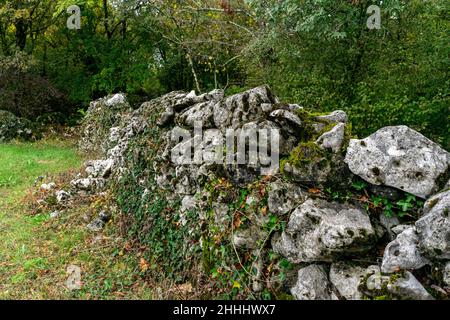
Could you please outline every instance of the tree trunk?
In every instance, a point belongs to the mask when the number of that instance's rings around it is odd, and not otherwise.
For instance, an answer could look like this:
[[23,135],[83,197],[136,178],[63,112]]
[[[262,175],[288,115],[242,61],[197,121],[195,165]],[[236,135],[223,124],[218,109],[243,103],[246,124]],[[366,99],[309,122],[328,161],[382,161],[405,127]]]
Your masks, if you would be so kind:
[[189,51],[187,52],[187,56],[189,63],[189,64],[191,68],[191,72],[192,72],[197,91],[200,95],[201,91],[198,79],[197,74],[195,70],[193,62],[192,57]]
[[16,47],[21,51],[25,50],[27,35],[27,26],[26,22],[22,19],[19,19],[15,25],[16,31],[15,37],[16,43]]

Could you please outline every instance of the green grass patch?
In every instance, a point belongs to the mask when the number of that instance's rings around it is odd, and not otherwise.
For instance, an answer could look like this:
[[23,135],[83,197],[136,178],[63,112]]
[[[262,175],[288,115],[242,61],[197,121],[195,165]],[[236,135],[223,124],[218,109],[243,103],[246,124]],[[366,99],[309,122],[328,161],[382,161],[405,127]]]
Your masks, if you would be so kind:
[[[132,299],[152,297],[150,286],[138,279],[138,259],[130,253],[119,255],[113,254],[125,244],[116,235],[113,224],[107,227],[103,235],[89,233],[85,228],[86,222],[82,219],[84,207],[77,206],[73,209],[68,209],[62,218],[50,219],[49,212],[32,215],[24,199],[27,193],[39,176],[53,176],[66,171],[79,168],[83,162],[83,157],[77,153],[73,141],[43,140],[35,143],[24,143],[14,142],[0,145],[0,299]],[[71,264],[80,267],[83,284],[81,290],[70,291],[66,287],[67,269]],[[97,237],[101,237],[99,241],[93,241]]]

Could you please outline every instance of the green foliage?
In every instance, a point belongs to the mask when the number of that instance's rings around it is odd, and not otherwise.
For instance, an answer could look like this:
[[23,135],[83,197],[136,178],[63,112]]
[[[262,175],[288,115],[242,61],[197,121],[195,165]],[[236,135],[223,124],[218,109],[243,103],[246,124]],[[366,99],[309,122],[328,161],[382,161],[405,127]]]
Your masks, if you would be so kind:
[[[30,92],[36,102],[61,92],[70,102],[58,104],[76,110],[95,98],[119,91],[127,93],[135,105],[166,92],[179,89],[203,91],[223,87],[228,95],[262,83],[268,83],[283,101],[295,102],[315,111],[347,110],[356,135],[365,136],[384,126],[403,124],[410,126],[449,149],[449,93],[448,0],[381,1],[375,0],[349,1],[345,0],[231,1],[218,2],[214,0],[198,1],[118,1],[110,0],[50,1],[33,0],[29,1],[1,1],[0,6],[0,50],[3,56],[11,58],[18,50],[34,57],[36,71],[24,81],[11,81],[8,92],[16,91]],[[82,30],[68,30],[66,26],[66,8],[73,4],[80,5],[82,14]],[[380,5],[382,17],[381,30],[368,30],[366,8],[372,4]],[[17,108],[8,95],[0,108]],[[21,107],[20,115],[27,110]]]
[[[148,134],[144,137],[153,137],[153,141],[141,138],[134,140],[130,150],[137,150],[141,148],[142,152],[148,151],[147,155],[142,153],[137,159],[132,151],[128,154],[131,171],[116,185],[117,202],[122,212],[132,219],[127,234],[131,238],[139,240],[145,248],[146,259],[151,267],[143,273],[150,272],[157,280],[170,279],[178,282],[187,281],[192,275],[192,271],[199,258],[202,249],[199,244],[200,234],[199,226],[195,218],[195,212],[188,212],[185,218],[188,223],[182,224],[179,212],[179,203],[169,202],[168,197],[158,186],[155,180],[155,173],[147,171],[153,166],[148,162],[155,156],[156,150],[149,148],[147,144],[158,143],[159,135],[158,129],[154,128],[153,134]],[[148,178],[144,184],[137,182],[144,177]],[[151,190],[151,195],[147,190]]]
[[379,196],[371,196],[370,202],[366,204],[366,210],[381,210],[385,216],[390,217],[396,215],[401,218],[406,217],[417,218],[417,212],[422,208],[424,203],[411,194],[405,194],[405,197],[395,202],[391,201],[390,199]]
[[36,70],[36,61],[30,56],[20,52],[16,52],[13,56],[0,56],[0,110],[6,110],[19,117],[27,118],[35,121],[41,119],[43,115],[57,112],[61,113],[67,110],[67,106],[63,94],[56,89],[48,80],[40,76]]
[[[299,1],[251,1],[259,19],[264,22],[264,27],[248,48],[249,82],[267,82],[283,100],[297,103],[316,110],[344,109],[348,112],[355,134],[365,136],[384,126],[403,124],[409,125],[449,149],[449,144],[448,75],[449,63],[448,56],[447,31],[449,26],[448,13],[448,2],[444,0],[425,1],[368,1],[303,0]],[[366,10],[370,4],[380,5],[382,17],[381,30],[367,30],[366,23],[368,17]]]
[[363,190],[367,187],[367,183],[366,183],[362,181],[356,181],[352,183],[352,187],[358,191],[362,191]]

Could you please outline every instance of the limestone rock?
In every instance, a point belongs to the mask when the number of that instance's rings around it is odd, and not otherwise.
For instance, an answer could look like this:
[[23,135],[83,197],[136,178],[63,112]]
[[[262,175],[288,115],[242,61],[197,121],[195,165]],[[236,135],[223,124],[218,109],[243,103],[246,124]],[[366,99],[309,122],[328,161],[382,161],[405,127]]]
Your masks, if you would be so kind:
[[93,178],[109,178],[107,177],[111,174],[114,164],[114,160],[110,159],[105,159],[107,160],[95,160],[86,162],[86,168],[85,170],[88,175]]
[[417,132],[406,126],[384,127],[365,139],[359,140],[351,139],[345,160],[352,172],[370,183],[377,185],[385,185],[394,187],[422,198],[426,198],[439,188],[438,182],[450,167],[450,154],[444,150],[438,145]]
[[77,191],[95,192],[98,191],[102,190],[106,185],[106,183],[105,179],[101,178],[84,178],[80,179],[76,179],[71,181],[71,186]]
[[324,121],[330,123],[347,123],[348,121],[348,117],[345,111],[339,110],[335,110],[337,111],[333,111],[331,114],[319,116],[316,116],[315,119],[319,121]]
[[118,93],[120,94],[115,94],[107,99],[105,103],[106,106],[110,107],[122,104],[126,104],[127,102],[126,98],[124,94]]
[[226,129],[231,128],[236,129],[242,127],[243,124],[254,121],[262,120],[266,120],[265,113],[261,107],[262,104],[272,104],[277,102],[277,100],[272,94],[267,86],[261,86],[229,97],[214,106],[214,126],[224,132]]
[[295,299],[300,300],[330,300],[331,298],[329,290],[329,283],[326,271],[324,266],[312,264],[299,270],[298,273],[298,279],[296,285],[290,290]]
[[392,294],[398,296],[402,299],[415,300],[435,300],[426,290],[416,278],[409,272],[405,272],[404,276],[399,278],[392,282],[387,285],[387,290]]
[[81,132],[82,134],[79,143],[79,147],[82,151],[89,152],[105,152],[108,148],[108,142],[110,134],[110,129],[118,126],[123,116],[131,112],[131,108],[124,94],[114,94],[91,102],[81,126]]
[[432,300],[434,299],[411,273],[407,271],[389,276],[386,276],[381,273],[378,266],[370,266],[366,271],[367,280],[365,286],[366,291],[364,293],[369,296],[376,297],[381,295],[385,296],[387,294],[394,298],[404,300]]
[[341,149],[343,145],[345,136],[345,124],[343,123],[338,123],[333,129],[327,132],[326,132],[317,139],[316,144],[318,144],[321,148],[326,149],[332,149],[330,150],[334,153],[338,153]]
[[398,225],[392,228],[391,227],[391,231],[396,235],[398,235],[400,234],[406,230],[414,226],[411,225],[401,224],[402,225]]
[[184,111],[175,118],[178,124],[186,126],[193,128],[197,123],[201,123],[203,128],[209,128],[213,127],[213,116],[215,101],[208,101],[210,102],[199,103]]
[[447,262],[444,269],[443,276],[443,280],[446,285],[450,287],[450,262]]
[[[259,252],[257,254],[257,258],[252,264],[251,269],[253,272],[252,290],[255,292],[262,292],[264,289],[263,279],[264,273],[264,264],[263,253]],[[255,250],[258,251],[260,250]]]
[[63,204],[67,203],[67,202],[70,198],[70,194],[67,192],[63,190],[58,190],[60,191],[57,191],[55,195],[56,195],[57,203],[59,204]]
[[272,112],[271,112],[270,116],[272,120],[283,128],[284,131],[286,131],[291,134],[295,134],[298,130],[302,128],[303,124],[299,117],[295,114],[294,113],[287,110],[280,109]]
[[361,300],[363,297],[362,293],[359,290],[359,286],[365,275],[367,269],[347,263],[341,262],[331,264],[330,274],[329,275],[330,281],[338,291],[341,296],[348,300]]
[[42,184],[40,187],[40,189],[44,191],[48,191],[52,190],[56,188],[56,184],[53,182],[51,182],[47,184]]
[[271,182],[269,186],[268,207],[269,211],[274,214],[280,215],[287,214],[305,200],[305,196],[301,190],[301,188],[295,184],[287,183],[279,181]]
[[310,200],[306,201],[295,210],[292,214],[285,230],[281,235],[281,238],[273,242],[273,249],[287,258],[290,262],[294,263],[320,261],[332,261],[336,258],[364,252],[371,247],[376,237],[368,215],[361,209],[348,205],[327,202],[322,200]]
[[430,262],[424,257],[422,255],[418,249],[419,240],[415,228],[412,227],[399,234],[396,239],[386,246],[381,267],[382,272],[391,273],[402,269],[411,270],[419,269]]
[[415,224],[419,239],[419,247],[428,258],[435,259],[441,259],[450,260],[450,190],[447,190],[436,195],[431,198],[425,203],[424,210],[424,216],[419,219]]
[[365,284],[365,288],[369,291],[364,293],[373,296],[374,292],[380,292],[386,287],[390,280],[390,276],[382,275],[381,272],[380,268],[376,265],[372,265],[367,268],[365,272],[367,279]]
[[241,248],[249,250],[253,249],[257,249],[258,242],[263,238],[264,234],[263,230],[262,230],[257,226],[253,225],[247,229],[237,230],[234,234],[232,241],[236,248]]

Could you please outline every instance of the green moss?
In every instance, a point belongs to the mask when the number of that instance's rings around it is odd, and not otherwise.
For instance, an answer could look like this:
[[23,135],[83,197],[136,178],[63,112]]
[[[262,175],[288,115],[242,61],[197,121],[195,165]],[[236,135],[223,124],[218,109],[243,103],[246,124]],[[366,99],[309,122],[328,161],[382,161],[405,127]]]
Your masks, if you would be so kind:
[[325,133],[331,131],[336,125],[336,123],[328,123],[330,124],[326,124],[325,127],[316,135],[319,137]]
[[313,114],[303,109],[300,109],[296,111],[297,116],[299,117],[303,124],[301,133],[300,134],[300,140],[304,142],[311,141],[315,141],[321,134],[318,133],[315,129],[313,125],[315,123],[317,123]]
[[398,280],[404,277],[405,275],[404,271],[399,271],[401,272],[397,272],[391,275],[389,279],[389,284],[393,284]]
[[314,119],[314,118],[311,113],[307,111],[304,109],[298,109],[296,112],[297,116],[299,117],[302,122],[307,123],[312,123]]
[[302,142],[299,146],[292,150],[288,159],[288,162],[293,166],[299,168],[312,162],[316,162],[321,160],[326,156],[326,152],[313,142]]
[[[304,124],[304,130],[301,136],[301,141],[305,142],[312,141],[316,141],[320,136],[329,131],[333,129],[338,123],[331,122],[327,120],[318,118],[320,116],[328,115],[330,113],[324,112],[325,113],[313,112],[309,112],[303,109],[296,110],[297,115]],[[352,123],[347,123],[345,127],[344,140],[342,149],[344,153],[348,146],[351,139],[357,138],[352,132]],[[314,128],[313,124],[321,124],[325,126],[318,132]]]
[[[353,130],[352,125],[351,123],[347,123],[345,127],[344,135],[344,139],[343,144],[341,149],[343,153],[346,151],[349,145],[351,139],[357,139],[357,136],[353,134]],[[360,142],[366,144],[364,143],[366,142],[362,141]]]

